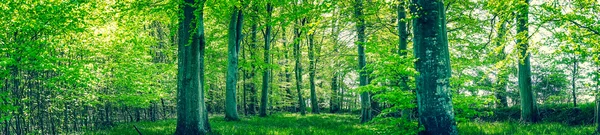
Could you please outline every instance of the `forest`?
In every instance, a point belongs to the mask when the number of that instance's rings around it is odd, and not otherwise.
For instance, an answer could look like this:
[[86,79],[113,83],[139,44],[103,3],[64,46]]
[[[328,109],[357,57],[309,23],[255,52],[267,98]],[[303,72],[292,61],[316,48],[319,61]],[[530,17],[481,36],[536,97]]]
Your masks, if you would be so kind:
[[98,135],[222,135],[412,135],[471,135],[529,135],[558,134],[581,135],[600,134],[600,0],[0,0],[0,107],[0,134],[9,135],[83,134]]

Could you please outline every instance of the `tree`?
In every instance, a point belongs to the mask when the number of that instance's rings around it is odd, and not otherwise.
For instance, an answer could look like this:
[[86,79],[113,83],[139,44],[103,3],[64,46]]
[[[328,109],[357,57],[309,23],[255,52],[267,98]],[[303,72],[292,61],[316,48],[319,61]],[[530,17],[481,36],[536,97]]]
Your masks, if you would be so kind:
[[521,0],[517,6],[518,11],[517,16],[517,39],[516,43],[518,46],[519,55],[518,74],[518,81],[520,94],[521,104],[521,120],[528,122],[535,122],[538,120],[538,116],[537,111],[535,105],[535,101],[533,97],[533,93],[531,83],[531,75],[530,54],[528,51],[529,44],[528,46],[528,28],[529,0]]
[[[266,28],[264,36],[265,41],[264,52],[264,61],[266,65],[270,64],[270,55],[269,50],[270,52],[271,34],[272,25],[271,22],[271,18],[273,10],[273,7],[270,2],[268,2],[266,7],[267,11],[267,17]],[[268,92],[269,86],[270,68],[266,68],[263,72],[262,88],[261,97],[261,103],[259,112],[261,117],[263,117],[267,116],[267,106],[269,93]]]
[[309,53],[308,55],[309,59],[309,72],[310,92],[310,99],[311,103],[312,113],[317,114],[319,114],[319,108],[317,98],[315,82],[316,68],[315,50],[314,39],[314,32],[313,32],[308,35]]
[[418,17],[413,19],[414,47],[414,53],[417,59],[416,64],[416,68],[419,73],[416,80],[419,119],[420,125],[424,126],[425,130],[420,133],[425,134],[458,134],[453,110],[450,86],[449,88],[451,73],[446,24],[444,4],[441,0],[415,0],[413,3],[418,10],[414,11]]
[[238,63],[238,53],[240,48],[240,44],[242,39],[242,35],[241,33],[243,24],[243,13],[241,7],[235,6],[231,14],[231,18],[228,31],[228,59],[226,89],[226,102],[225,119],[231,121],[238,121],[239,117],[237,112],[236,89],[237,85]]
[[295,67],[296,87],[298,96],[299,110],[302,115],[305,115],[305,105],[306,107],[302,94],[302,74],[301,55],[300,40],[299,40],[302,34],[302,32],[301,27],[305,24],[306,20],[304,17],[303,19],[295,21],[297,22],[297,23],[294,29],[294,40],[293,45],[294,47],[293,54],[295,58]]
[[175,135],[199,134],[205,134],[210,131],[210,126],[208,122],[208,112],[207,112],[204,100],[204,57],[205,45],[203,11],[205,1],[201,0],[197,2],[194,0],[187,0],[181,4],[182,10],[184,16],[179,20],[181,21],[179,25],[178,60],[177,93],[178,98],[177,103],[177,125]]
[[[397,9],[397,25],[399,41],[398,44],[398,49],[397,53],[401,56],[406,56],[407,52],[408,38],[407,21],[405,7],[405,0],[398,0]],[[400,76],[399,84],[401,89],[406,91],[410,89],[407,83],[408,77],[404,76],[402,76],[401,78]],[[409,118],[410,113],[410,109],[405,109],[403,110],[402,111],[402,117],[407,118]]]
[[[358,47],[358,60],[359,78],[359,82],[360,80],[359,86],[366,86],[368,83],[367,76],[368,78],[367,72],[365,69],[366,64],[365,49],[365,45],[366,41],[365,36],[365,31],[366,27],[363,12],[363,0],[355,0],[354,6],[355,12],[354,14],[357,22],[356,28],[358,39],[356,43]],[[361,123],[365,123],[371,120],[372,118],[371,105],[370,96],[368,92],[361,92],[360,96],[361,102]]]

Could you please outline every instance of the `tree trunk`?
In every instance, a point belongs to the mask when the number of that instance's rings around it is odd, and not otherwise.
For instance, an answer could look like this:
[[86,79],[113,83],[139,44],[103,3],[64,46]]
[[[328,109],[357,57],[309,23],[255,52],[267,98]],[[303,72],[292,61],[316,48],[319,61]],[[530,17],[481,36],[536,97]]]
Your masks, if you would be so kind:
[[414,53],[417,59],[415,67],[419,73],[416,79],[417,97],[418,104],[419,124],[426,128],[419,134],[445,134],[454,135],[458,134],[453,109],[451,96],[450,83],[451,71],[450,64],[444,5],[441,0],[415,0],[413,4],[420,10],[413,11],[420,17],[413,19],[414,47]]
[[[288,101],[293,102],[293,96],[291,88],[292,81],[291,80],[291,73],[289,70],[290,62],[288,44],[286,43],[288,43],[286,35],[286,31],[285,27],[282,26],[281,28],[283,32],[282,33],[284,51],[284,59],[285,59],[284,63],[285,81],[286,85],[285,86],[286,96],[288,100]],[[293,105],[293,103],[289,103],[291,104],[288,108],[287,110],[291,112],[296,112],[296,108]]]
[[531,83],[531,77],[530,54],[528,51],[528,46],[529,48],[527,37],[528,39],[528,16],[529,0],[522,0],[524,3],[518,5],[517,22],[517,43],[519,51],[518,73],[518,80],[521,102],[521,117],[523,121],[528,122],[537,122],[538,118],[537,110],[535,104],[535,100],[533,97],[533,93]]
[[[407,53],[408,35],[407,25],[406,10],[404,0],[398,0],[399,4],[397,6],[397,12],[398,16],[397,17],[399,42],[398,47],[398,51],[397,53],[401,56],[405,57]],[[407,91],[411,90],[407,83],[408,77],[406,76],[401,76],[398,84],[402,90]],[[410,110],[412,109],[403,109],[401,112],[403,118],[410,119],[411,112]]]
[[[506,86],[509,80],[508,81],[508,76],[507,71],[500,69],[499,70],[498,77],[496,81],[496,91],[495,95],[498,100],[497,107],[501,108],[504,107],[508,107],[508,105],[506,93]],[[504,46],[503,48],[502,44],[505,40],[504,41],[505,36],[504,36],[507,30],[506,25],[507,21],[502,20],[502,23],[500,28],[498,31],[496,46],[498,47],[502,47],[502,50],[500,51],[498,57],[500,62],[506,58],[506,54],[504,52]]]
[[240,7],[236,7],[233,11],[231,17],[231,21],[229,25],[229,44],[228,49],[229,51],[228,56],[228,60],[226,88],[226,102],[225,119],[229,121],[238,121],[239,117],[237,112],[236,89],[237,83],[238,61],[238,55],[241,39],[242,38],[241,31],[242,27],[243,15],[242,11]]
[[178,49],[178,67],[177,86],[177,125],[175,133],[177,135],[190,135],[207,134],[210,130],[204,98],[204,56],[205,46],[203,14],[204,2],[206,1],[201,0],[194,4],[194,0],[187,0],[181,5],[184,17],[180,19]]
[[572,80],[572,95],[573,103],[574,107],[577,107],[577,103],[576,88],[576,82],[578,66],[578,62],[574,53],[573,56],[574,54],[573,59],[573,63]]
[[[365,86],[368,84],[367,79],[368,75],[365,69],[366,64],[365,49],[366,38],[365,31],[366,28],[365,21],[363,14],[363,0],[355,0],[354,6],[355,10],[355,18],[357,18],[356,31],[357,29],[358,40],[356,43],[358,47],[358,59],[359,79],[360,81],[359,86]],[[360,96],[361,102],[361,123],[365,123],[371,120],[372,118],[371,105],[370,96],[368,92],[361,92]]]
[[[261,117],[265,117],[267,116],[267,112],[268,94],[269,85],[270,69],[272,68],[265,68],[263,72],[262,89],[260,111],[260,115]],[[264,52],[264,60],[265,64],[269,65],[270,63],[270,57],[269,50],[270,52],[271,32],[271,27],[272,29],[271,22],[271,17],[273,8],[271,4],[272,3],[267,3],[267,15],[268,13],[266,27],[266,32],[264,36],[265,41]]]
[[301,27],[304,25],[306,19],[304,17],[302,20],[298,20],[297,23],[298,23],[296,27],[294,29],[294,48],[295,66],[296,86],[298,96],[299,110],[301,114],[301,115],[305,115],[305,103],[302,94],[302,72],[301,59],[300,40],[299,40],[302,33]]
[[314,34],[310,34],[308,35],[309,47],[309,55],[308,53],[309,61],[309,71],[310,91],[310,95],[311,95],[310,99],[311,103],[312,113],[317,114],[319,114],[319,108],[317,98],[315,82],[316,67],[315,52],[314,38]]

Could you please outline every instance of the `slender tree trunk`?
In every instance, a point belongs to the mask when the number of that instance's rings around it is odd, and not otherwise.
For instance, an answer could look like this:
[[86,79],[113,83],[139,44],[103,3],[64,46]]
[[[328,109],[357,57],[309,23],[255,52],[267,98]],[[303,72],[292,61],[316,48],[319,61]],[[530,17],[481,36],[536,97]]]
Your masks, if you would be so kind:
[[[285,65],[284,63],[285,71],[285,83],[286,81],[285,90],[287,95],[286,96],[288,100],[288,101],[293,102],[293,96],[291,88],[292,81],[291,80],[291,73],[289,70],[290,62],[288,44],[286,35],[286,31],[285,27],[282,26],[282,30],[283,46],[285,51],[284,53]],[[293,105],[293,103],[289,103],[291,104],[288,109],[288,111],[292,112],[296,112],[296,108]]]
[[294,34],[294,43],[293,41],[294,47],[295,66],[296,86],[298,96],[299,110],[301,114],[301,115],[305,115],[305,103],[302,94],[302,72],[301,59],[300,40],[299,40],[302,33],[301,27],[304,25],[306,19],[304,18],[301,20],[297,20],[298,25],[294,29],[295,36]]
[[[355,18],[357,18],[356,30],[357,30],[358,39],[356,43],[358,47],[358,67],[360,76],[359,78],[360,82],[359,86],[365,86],[369,83],[367,81],[368,74],[365,68],[366,64],[365,49],[366,38],[365,31],[366,27],[363,12],[363,0],[355,0],[354,6],[355,10]],[[371,105],[370,96],[368,92],[361,92],[360,96],[361,102],[361,123],[365,123],[371,120],[372,118]]]
[[[574,107],[577,107],[577,103],[576,88],[576,82],[578,67],[578,63],[576,57],[577,56],[573,56],[573,63],[572,80],[572,95],[573,103]],[[574,53],[573,55],[575,55]]]
[[[600,73],[596,72],[596,95],[594,95],[595,99],[595,103],[596,105],[595,110],[595,114],[596,134],[600,134],[600,93],[599,95],[600,89]],[[595,70],[600,70],[600,66],[597,65],[600,64],[600,63],[595,63],[597,64],[596,67],[597,69]]]
[[[498,100],[497,107],[501,108],[504,107],[508,107],[507,97],[506,94],[506,86],[509,80],[508,79],[508,75],[506,70],[503,70],[501,68],[498,74],[498,78],[496,80],[496,91],[495,95]],[[500,61],[505,59],[506,58],[506,54],[504,52],[504,48],[502,44],[503,44],[505,36],[504,36],[507,30],[506,25],[507,21],[502,21],[501,27],[498,31],[497,35],[497,39],[496,46],[502,48],[501,53],[500,51],[498,57]]]
[[[269,65],[270,63],[270,55],[269,50],[270,52],[271,32],[272,27],[271,22],[271,17],[273,9],[271,3],[267,3],[267,16],[266,31],[264,37],[265,41],[264,52],[264,60],[265,64]],[[267,112],[268,94],[269,85],[270,69],[272,68],[265,68],[263,72],[262,89],[260,111],[260,115],[261,117],[265,117],[267,116]]]
[[425,128],[420,134],[432,135],[436,134],[453,135],[458,134],[453,109],[451,96],[450,83],[451,72],[448,45],[445,14],[444,3],[440,0],[415,0],[413,4],[418,8],[415,12],[419,17],[413,20],[414,46],[414,53],[417,59],[416,64],[416,68],[419,73],[416,79],[419,121],[419,124]]
[[[406,56],[407,52],[408,36],[407,24],[406,11],[405,4],[405,0],[398,0],[397,11],[398,16],[397,20],[399,41],[398,47],[398,51],[397,53],[401,56]],[[401,76],[398,84],[402,90],[407,91],[411,90],[407,83],[408,77],[406,76]],[[403,118],[409,119],[411,114],[410,115],[411,109],[403,109],[401,112]]]
[[229,44],[228,48],[229,52],[228,57],[227,78],[226,89],[226,104],[225,119],[229,121],[238,121],[239,117],[237,112],[236,89],[237,82],[238,62],[238,55],[241,39],[242,38],[241,31],[242,27],[243,15],[242,11],[240,7],[235,7],[232,13],[231,21],[229,25]]
[[312,113],[317,114],[319,113],[319,108],[317,98],[315,82],[316,68],[315,51],[314,38],[314,34],[310,34],[308,35],[309,49],[309,55],[308,53],[309,61],[309,75],[310,89],[310,93],[311,97],[310,99],[311,103]]
[[177,95],[178,96],[177,103],[177,125],[175,133],[177,135],[192,135],[205,134],[211,130],[208,122],[207,111],[204,99],[204,56],[205,46],[203,13],[204,3],[206,1],[201,0],[195,3],[195,0],[186,0],[181,6],[184,17],[180,19],[178,49],[179,49],[178,58]]
[[530,54],[528,51],[528,22],[528,16],[529,0],[520,0],[524,3],[518,5],[517,22],[517,43],[519,51],[519,57],[518,68],[519,72],[518,77],[519,87],[521,102],[521,117],[523,121],[528,122],[538,122],[538,116],[532,89],[531,82],[531,77]]

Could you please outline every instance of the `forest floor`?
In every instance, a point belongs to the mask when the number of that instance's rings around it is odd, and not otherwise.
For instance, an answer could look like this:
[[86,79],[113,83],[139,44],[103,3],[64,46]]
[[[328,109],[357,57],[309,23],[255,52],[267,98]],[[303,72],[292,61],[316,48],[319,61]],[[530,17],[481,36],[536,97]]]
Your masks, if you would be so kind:
[[[263,118],[259,117],[244,117],[241,121],[229,122],[225,121],[223,116],[211,116],[210,122],[213,134],[234,135],[343,135],[372,135],[377,134],[375,127],[358,123],[359,120],[357,115],[331,114],[322,114],[318,115],[308,114],[304,117],[297,114],[276,114],[271,116]],[[594,126],[570,126],[554,123],[525,124],[513,122],[458,122],[459,134],[474,135],[511,135],[515,134],[522,135],[560,135],[564,134],[575,135],[588,135],[594,132]],[[133,127],[135,124],[143,135],[169,135],[175,132],[176,121],[174,118],[169,120],[165,120],[153,122],[145,121],[146,122],[127,123],[119,124],[111,129],[89,132],[84,134],[101,135],[136,135],[138,134]]]

